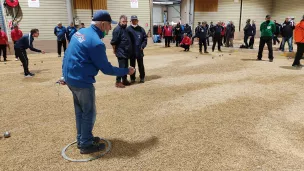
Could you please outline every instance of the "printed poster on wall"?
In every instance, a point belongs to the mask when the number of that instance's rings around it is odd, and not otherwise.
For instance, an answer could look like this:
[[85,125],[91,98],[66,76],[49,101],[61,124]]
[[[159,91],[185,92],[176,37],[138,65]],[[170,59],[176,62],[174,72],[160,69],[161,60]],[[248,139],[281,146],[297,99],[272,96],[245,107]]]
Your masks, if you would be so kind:
[[130,0],[131,4],[131,8],[138,8],[138,0]]
[[39,0],[28,0],[28,6],[30,7],[39,8],[40,7]]

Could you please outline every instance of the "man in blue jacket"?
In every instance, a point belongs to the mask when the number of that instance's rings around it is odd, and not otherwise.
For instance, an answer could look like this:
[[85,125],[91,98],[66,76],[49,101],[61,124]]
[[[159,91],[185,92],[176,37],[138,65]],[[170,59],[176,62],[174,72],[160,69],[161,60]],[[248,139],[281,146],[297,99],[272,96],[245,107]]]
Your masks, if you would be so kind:
[[[118,60],[119,67],[122,68],[128,68],[129,64],[128,60],[129,60],[132,47],[130,37],[127,31],[127,25],[128,21],[126,16],[125,15],[121,15],[120,17],[120,21],[116,28],[114,29],[112,34],[113,36],[111,42],[112,48],[113,46],[113,51],[116,56]],[[130,85],[130,83],[127,79],[127,75],[122,76],[124,77],[117,76],[116,81],[116,87],[119,88],[126,88],[124,87]]]
[[20,60],[24,69],[24,76],[27,77],[31,77],[35,75],[36,74],[31,73],[28,68],[28,59],[26,49],[28,49],[28,48],[32,51],[36,52],[40,52],[44,54],[45,52],[42,50],[35,49],[33,46],[34,37],[38,37],[39,35],[39,30],[37,29],[32,29],[30,33],[25,35],[16,42],[14,46],[15,51],[16,55]]
[[75,28],[73,21],[70,25],[70,26],[67,27],[66,36],[69,43],[72,37],[77,31],[76,26]]
[[93,15],[92,24],[90,27],[82,29],[75,33],[72,38],[63,60],[63,79],[58,82],[61,84],[67,84],[73,95],[76,118],[77,140],[79,149],[81,154],[87,154],[105,150],[105,144],[99,142],[100,138],[93,136],[92,132],[96,118],[95,95],[95,89],[93,83],[95,83],[95,77],[100,69],[105,75],[122,76],[127,74],[132,75],[135,71],[134,67],[126,68],[120,68],[114,67],[108,62],[105,45],[101,40],[111,29],[111,23],[115,24],[108,12],[104,10],[99,10]]
[[[136,63],[136,59],[137,60],[140,76],[140,83],[144,83],[145,75],[145,71],[143,59],[144,55],[143,51],[147,44],[147,36],[145,31],[142,27],[138,25],[138,20],[137,16],[131,16],[131,22],[132,22],[131,26],[128,27],[127,30],[130,36],[132,44],[132,51],[130,61],[130,65],[133,67],[135,67]],[[132,76],[131,74],[131,83],[135,83],[136,77],[135,72]]]
[[63,45],[64,51],[65,53],[66,49],[66,28],[62,26],[62,24],[60,21],[57,26],[54,29],[54,33],[56,37],[57,35],[57,43],[58,57],[61,57],[61,48]]

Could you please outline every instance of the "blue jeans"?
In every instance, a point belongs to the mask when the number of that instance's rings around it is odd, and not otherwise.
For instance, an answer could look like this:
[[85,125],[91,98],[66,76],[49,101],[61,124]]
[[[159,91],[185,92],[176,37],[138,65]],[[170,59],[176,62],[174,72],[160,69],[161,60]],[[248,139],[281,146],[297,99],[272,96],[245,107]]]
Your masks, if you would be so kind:
[[288,42],[289,50],[289,52],[292,52],[293,51],[293,47],[292,40],[293,42],[293,37],[288,38],[284,37],[282,39],[281,49],[284,53],[285,47],[285,43]]
[[93,86],[89,88],[78,88],[68,85],[68,86],[71,91],[73,95],[74,105],[76,118],[77,140],[77,141],[81,148],[84,148],[89,146],[93,144],[93,137],[94,139],[92,132],[96,118],[95,94],[95,90],[94,86]]

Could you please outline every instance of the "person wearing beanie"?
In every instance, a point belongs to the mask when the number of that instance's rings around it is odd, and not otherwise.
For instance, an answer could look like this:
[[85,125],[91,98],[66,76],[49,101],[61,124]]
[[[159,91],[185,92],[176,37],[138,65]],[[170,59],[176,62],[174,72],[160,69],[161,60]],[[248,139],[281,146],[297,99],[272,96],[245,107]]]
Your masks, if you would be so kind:
[[304,51],[304,14],[302,18],[302,19],[295,27],[294,35],[295,41],[297,45],[297,50],[294,62],[293,62],[292,66],[297,67],[302,67],[301,63],[300,65],[300,60],[302,59]]
[[260,25],[261,36],[260,40],[258,56],[257,55],[257,60],[262,60],[263,50],[266,43],[268,48],[269,53],[268,58],[269,58],[269,62],[273,62],[273,51],[272,42],[273,34],[275,33],[276,29],[276,27],[273,21],[271,21],[271,16],[269,15],[267,15],[265,20],[267,20]]

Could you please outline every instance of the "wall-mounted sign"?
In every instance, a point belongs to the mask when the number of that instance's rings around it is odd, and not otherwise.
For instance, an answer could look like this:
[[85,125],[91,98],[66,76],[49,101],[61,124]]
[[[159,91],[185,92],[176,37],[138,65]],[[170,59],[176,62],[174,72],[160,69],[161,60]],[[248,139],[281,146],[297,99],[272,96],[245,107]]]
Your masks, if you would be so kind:
[[28,6],[30,7],[39,8],[40,6],[39,0],[28,0]]
[[131,4],[131,8],[138,8],[138,0],[130,0]]

